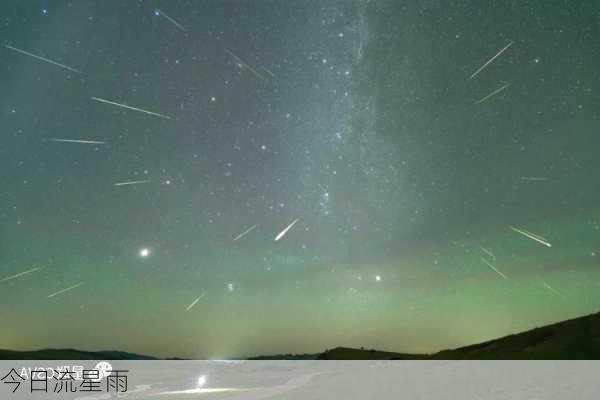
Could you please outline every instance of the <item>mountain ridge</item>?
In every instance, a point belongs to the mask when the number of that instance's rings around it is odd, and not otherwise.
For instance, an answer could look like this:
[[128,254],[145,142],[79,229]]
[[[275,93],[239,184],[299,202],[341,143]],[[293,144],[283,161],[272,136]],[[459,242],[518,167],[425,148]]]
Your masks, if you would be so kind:
[[[246,358],[250,360],[445,360],[500,359],[600,359],[600,312],[562,321],[495,339],[430,354],[411,354],[360,348],[336,347],[320,353],[264,355]],[[0,350],[0,359],[7,360],[65,360],[69,359],[86,360],[161,360],[157,357],[119,351],[82,351],[74,349],[47,349],[28,351]],[[173,360],[182,358],[168,358]]]

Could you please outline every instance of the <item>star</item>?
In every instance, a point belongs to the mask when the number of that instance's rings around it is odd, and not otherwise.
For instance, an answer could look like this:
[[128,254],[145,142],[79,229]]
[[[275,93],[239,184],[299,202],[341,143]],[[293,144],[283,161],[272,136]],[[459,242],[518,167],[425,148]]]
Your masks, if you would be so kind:
[[150,249],[145,247],[139,250],[139,253],[138,253],[141,258],[145,258],[149,257],[150,253]]

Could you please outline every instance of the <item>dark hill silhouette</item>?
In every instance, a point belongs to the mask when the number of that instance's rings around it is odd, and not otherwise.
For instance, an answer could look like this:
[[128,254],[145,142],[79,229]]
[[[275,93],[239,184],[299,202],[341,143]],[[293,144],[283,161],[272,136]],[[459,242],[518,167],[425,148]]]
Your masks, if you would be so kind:
[[[253,357],[249,360],[300,360],[304,359],[341,360],[373,360],[396,359],[403,360],[426,359],[546,359],[600,359],[600,312],[590,315],[560,322],[485,342],[431,354],[411,354],[339,347],[315,354],[291,354]],[[136,354],[116,351],[107,351],[91,352],[72,349],[45,349],[34,351],[22,351],[0,350],[0,359],[16,359],[20,360],[31,359],[51,360],[66,359],[91,360],[157,360],[158,358]]]
[[560,322],[501,338],[452,350],[445,350],[433,355],[433,359],[600,359],[600,312],[590,315]]
[[590,315],[560,322],[500,338],[451,350],[445,350],[432,354],[410,354],[338,347],[319,354],[295,356],[291,355],[277,355],[252,359],[314,359],[337,360],[386,359],[404,360],[409,359],[562,359],[600,359],[600,312]]
[[373,350],[358,349],[343,347],[339,347],[324,351],[323,353],[305,354],[284,354],[252,357],[250,360],[374,360],[397,359],[405,359],[409,360],[418,359],[426,359],[430,356],[422,354],[410,354]]
[[325,360],[383,360],[387,359],[410,360],[427,359],[429,356],[422,354],[417,354],[399,353],[375,350],[371,349],[367,350],[363,349],[357,349],[341,347],[337,347],[320,354],[318,359]]

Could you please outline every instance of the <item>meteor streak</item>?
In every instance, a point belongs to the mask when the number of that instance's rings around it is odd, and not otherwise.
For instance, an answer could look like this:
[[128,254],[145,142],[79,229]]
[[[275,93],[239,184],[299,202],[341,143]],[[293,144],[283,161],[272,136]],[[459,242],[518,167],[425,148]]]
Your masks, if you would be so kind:
[[53,139],[48,139],[49,141],[56,142],[78,143],[85,144],[107,144],[107,142],[101,141],[85,140],[67,139],[51,138]]
[[175,20],[169,16],[161,10],[157,8],[156,11],[158,15],[162,15],[164,17],[182,31],[187,33],[187,30],[180,24]]
[[296,219],[276,236],[274,240],[277,241],[279,241],[299,220],[300,219]]
[[276,75],[271,71],[268,69],[263,67],[262,69],[269,74],[272,78],[276,80],[278,79]]
[[31,269],[14,275],[1,279],[0,282],[3,282],[8,281],[27,274],[43,269],[45,267],[38,267]]
[[492,252],[481,246],[480,247],[480,248],[484,253],[488,255],[494,260],[496,260],[496,257]]
[[17,52],[34,58],[54,65],[71,71],[77,73],[81,74],[81,71],[63,64],[57,62],[28,52],[24,50],[8,45],[5,44],[4,46],[9,49]]
[[256,224],[251,227],[234,238],[233,241],[236,241],[244,237],[245,236],[257,227],[257,225]]
[[510,226],[510,229],[527,237],[544,245],[548,247],[552,247],[552,245],[544,238],[540,236],[534,234],[523,229],[515,228],[517,227]]
[[58,291],[47,296],[47,298],[51,298],[58,295],[74,289],[82,285],[84,283],[82,282],[72,286]]
[[150,111],[119,103],[100,98],[96,97],[91,97],[91,99],[100,102],[108,104],[127,109],[144,113],[166,119],[171,119],[171,117],[169,116]]
[[477,103],[474,104],[480,104],[493,97],[497,94],[501,92],[510,86],[510,84],[506,84],[501,87],[497,89],[491,93],[481,99],[475,102]]
[[484,258],[481,258],[482,263],[483,262],[494,271],[498,274],[505,279],[508,279],[508,277],[496,268],[488,261]]
[[139,180],[137,181],[130,181],[114,183],[114,186],[121,186],[132,185],[149,183],[152,181],[150,180]]
[[566,296],[548,284],[546,282],[542,281],[542,284],[545,288],[561,297],[564,299],[566,298]]
[[246,63],[240,58],[234,54],[234,53],[227,49],[224,50],[241,66],[247,69],[253,73],[256,76],[265,81],[267,80],[267,79],[256,71],[256,70]]
[[519,179],[526,181],[548,181],[548,178],[544,177],[522,177]]
[[205,296],[206,293],[204,292],[189,305],[186,309],[186,311],[188,311],[195,306],[198,301]]
[[494,56],[490,59],[483,65],[471,75],[469,79],[472,79],[491,63],[498,57],[514,43],[512,40],[511,42],[502,49]]

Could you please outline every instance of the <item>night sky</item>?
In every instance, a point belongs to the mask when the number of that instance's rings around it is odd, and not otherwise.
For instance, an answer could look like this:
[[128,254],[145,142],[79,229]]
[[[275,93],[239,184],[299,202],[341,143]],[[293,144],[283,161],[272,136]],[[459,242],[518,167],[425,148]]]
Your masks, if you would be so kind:
[[13,1],[0,3],[0,348],[19,350],[42,348],[112,349],[153,355],[204,358],[322,351],[339,345],[405,352],[428,352],[482,341],[600,310],[600,4],[594,1],[305,1]]

